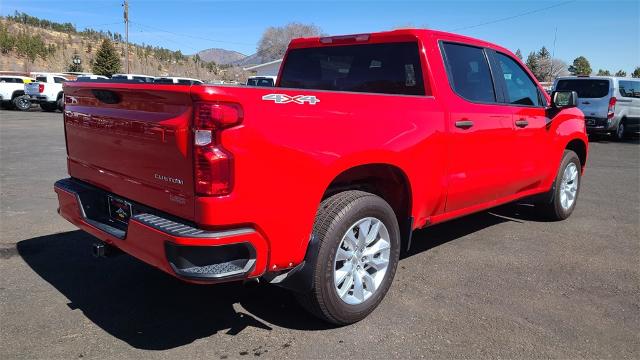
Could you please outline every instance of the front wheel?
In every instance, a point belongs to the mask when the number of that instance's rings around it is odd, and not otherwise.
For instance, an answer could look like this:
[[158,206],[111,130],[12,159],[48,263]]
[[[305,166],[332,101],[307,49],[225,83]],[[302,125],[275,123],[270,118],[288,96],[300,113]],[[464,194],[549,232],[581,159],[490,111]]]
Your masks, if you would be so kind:
[[575,208],[581,184],[581,164],[576,152],[569,150],[565,150],[561,164],[552,189],[552,199],[550,203],[540,204],[541,210],[544,216],[551,220],[563,220],[567,218],[571,215]]
[[398,223],[392,208],[381,197],[361,191],[345,191],[332,196],[322,202],[316,216],[313,229],[314,235],[319,239],[319,252],[314,266],[312,289],[309,293],[297,294],[298,299],[302,306],[318,317],[333,324],[342,325],[354,323],[363,319],[377,307],[389,289],[396,271],[400,249],[400,235]]

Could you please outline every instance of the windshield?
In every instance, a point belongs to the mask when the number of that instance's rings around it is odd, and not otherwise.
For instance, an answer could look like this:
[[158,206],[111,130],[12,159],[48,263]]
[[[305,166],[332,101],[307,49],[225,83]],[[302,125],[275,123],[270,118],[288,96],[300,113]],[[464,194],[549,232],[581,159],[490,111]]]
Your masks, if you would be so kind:
[[609,87],[610,81],[607,79],[572,79],[568,80],[559,80],[556,87],[555,91],[576,91],[579,98],[601,98],[607,96],[609,92]]

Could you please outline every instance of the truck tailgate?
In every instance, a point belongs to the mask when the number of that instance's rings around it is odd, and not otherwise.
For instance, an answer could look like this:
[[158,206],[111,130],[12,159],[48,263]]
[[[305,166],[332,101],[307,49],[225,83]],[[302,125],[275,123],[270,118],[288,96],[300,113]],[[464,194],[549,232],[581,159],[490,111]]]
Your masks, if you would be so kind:
[[24,88],[25,94],[32,96],[39,95],[39,82],[35,81],[24,85]]
[[67,146],[69,174],[73,177],[87,182],[104,189],[126,200],[132,200],[188,220],[194,220],[194,208],[193,160],[191,135],[192,103],[189,86],[147,84],[87,83],[65,83],[65,102],[64,121]]

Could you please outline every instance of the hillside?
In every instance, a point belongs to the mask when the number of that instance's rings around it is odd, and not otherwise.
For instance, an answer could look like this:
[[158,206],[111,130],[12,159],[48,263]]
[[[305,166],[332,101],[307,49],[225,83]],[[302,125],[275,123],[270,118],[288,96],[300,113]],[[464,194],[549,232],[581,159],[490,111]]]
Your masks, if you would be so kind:
[[[82,61],[82,71],[91,72],[91,65],[98,49],[104,38],[111,38],[120,56],[122,67],[122,72],[126,72],[125,61],[125,45],[122,41],[122,35],[86,30],[79,32],[74,29],[64,32],[17,22],[0,16],[0,34],[2,38],[2,56],[0,56],[0,70],[11,71],[32,72],[36,71],[47,72],[63,72],[68,70],[74,56],[78,56]],[[245,81],[247,74],[240,68],[227,65],[218,65],[189,56],[184,55],[178,51],[174,51],[148,45],[130,44],[129,48],[130,66],[130,73],[137,73],[158,76],[181,76],[198,78],[206,81],[219,80],[232,80]],[[242,54],[221,49],[217,49],[222,59],[241,59]],[[29,56],[27,47],[33,46],[33,39],[43,50],[36,55]],[[32,37],[26,44],[21,45],[15,40],[20,38],[24,39],[25,34]],[[11,46],[6,45],[6,38],[12,39],[15,44]]]
[[203,50],[197,53],[202,60],[208,62],[213,62],[219,65],[229,65],[237,62],[247,57],[246,55],[240,53],[235,51],[218,48],[213,48],[209,49]]

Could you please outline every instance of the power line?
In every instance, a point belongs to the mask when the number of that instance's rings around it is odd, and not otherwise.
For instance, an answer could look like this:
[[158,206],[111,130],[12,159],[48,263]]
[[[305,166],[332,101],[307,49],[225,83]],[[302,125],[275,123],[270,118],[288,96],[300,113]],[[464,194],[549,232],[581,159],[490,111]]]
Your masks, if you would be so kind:
[[485,22],[474,25],[457,28],[450,30],[453,31],[457,31],[470,29],[478,27],[492,24],[505,21],[524,16],[544,11],[557,7],[565,5],[577,1],[575,0],[565,1],[560,3],[549,6],[528,11],[514,15]]
[[[83,29],[92,28],[92,29],[96,27],[113,25],[122,24],[123,24],[123,21],[118,21],[118,22],[102,24],[88,25],[75,25],[76,29],[83,28]],[[77,30],[81,32],[83,30]]]
[[214,42],[231,44],[242,45],[256,45],[253,44],[238,42],[229,41],[214,39],[203,37],[177,33],[169,31],[159,28],[139,23],[140,22],[134,22],[130,21],[131,24],[135,24],[142,27],[170,34],[178,36],[202,40]]
[[[200,50],[185,44],[165,37],[166,38],[161,38],[162,40],[167,41],[168,41],[177,45],[184,48],[185,47],[197,52]],[[131,22],[129,24],[134,25],[139,33],[147,35],[158,35],[147,32],[145,32],[142,27],[138,24]],[[138,44],[138,46],[142,46],[140,45]]]

